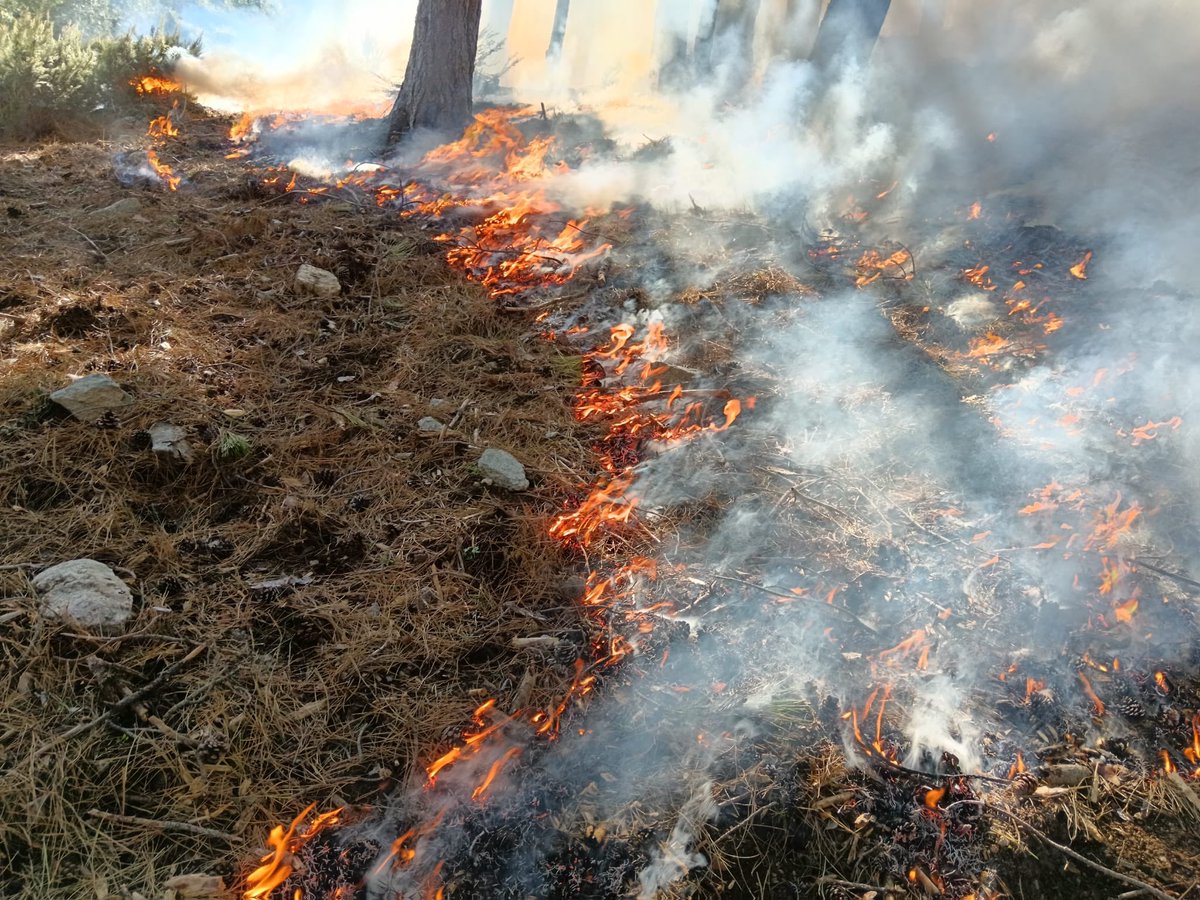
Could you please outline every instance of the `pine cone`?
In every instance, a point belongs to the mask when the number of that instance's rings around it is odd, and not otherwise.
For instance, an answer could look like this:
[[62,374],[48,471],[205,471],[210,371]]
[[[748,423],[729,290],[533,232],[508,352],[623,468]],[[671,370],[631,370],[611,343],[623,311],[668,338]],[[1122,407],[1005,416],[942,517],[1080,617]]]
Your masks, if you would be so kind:
[[1014,793],[1020,796],[1031,796],[1038,786],[1038,778],[1033,774],[1029,772],[1024,772],[1015,776],[1012,781],[1012,789]]
[[1118,711],[1125,717],[1130,720],[1140,720],[1145,717],[1146,711],[1143,705],[1136,699],[1132,697],[1125,697],[1118,702],[1117,707]]

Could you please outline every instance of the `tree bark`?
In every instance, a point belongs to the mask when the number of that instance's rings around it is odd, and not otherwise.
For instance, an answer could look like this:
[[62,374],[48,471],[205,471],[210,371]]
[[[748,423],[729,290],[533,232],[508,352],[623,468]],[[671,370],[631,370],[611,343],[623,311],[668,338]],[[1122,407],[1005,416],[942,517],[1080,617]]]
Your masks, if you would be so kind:
[[835,63],[860,64],[869,59],[880,33],[890,7],[891,0],[832,0],[820,25],[811,60],[821,69],[828,72]]
[[570,0],[557,0],[550,41],[546,55],[546,59],[552,63],[557,61],[561,56],[570,9]]
[[730,67],[730,86],[735,87],[745,80],[753,65],[753,50],[756,22],[759,14],[761,0],[720,0],[714,6],[710,22],[698,39],[695,53],[701,71],[712,73],[720,62],[727,61]]
[[443,131],[457,130],[471,119],[472,85],[483,0],[419,0],[412,44],[404,79],[389,117],[388,139],[390,144],[413,128],[428,128]]

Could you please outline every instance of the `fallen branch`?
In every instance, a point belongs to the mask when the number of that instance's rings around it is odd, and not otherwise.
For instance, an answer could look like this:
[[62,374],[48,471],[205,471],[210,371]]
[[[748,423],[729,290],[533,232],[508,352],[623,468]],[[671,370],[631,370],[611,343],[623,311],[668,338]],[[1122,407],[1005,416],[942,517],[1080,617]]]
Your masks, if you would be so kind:
[[[1170,895],[1143,881],[1109,868],[1078,853],[1069,847],[1055,841],[1044,833],[1015,814],[996,806],[985,806],[988,810],[1000,813],[1024,831],[1076,862],[1161,900],[1175,900]],[[979,804],[984,807],[983,801],[959,801]]]
[[42,755],[59,744],[95,728],[117,713],[134,705],[158,688],[208,648],[202,643],[192,650],[187,655],[166,667],[161,673],[136,692],[131,693],[107,708],[103,713],[91,720],[76,726],[44,743],[31,754],[35,758]]
[[841,617],[855,623],[864,629],[872,633],[877,633],[877,629],[848,610],[828,603],[815,597],[809,597],[776,590],[738,578],[718,574],[714,574],[710,576],[715,579],[738,584],[755,589],[766,594],[791,601],[807,603],[815,607],[835,613]]
[[99,820],[115,824],[145,828],[166,833],[181,833],[221,840],[228,843],[236,843],[240,841],[239,837],[220,831],[184,822],[152,819],[136,816],[114,814],[95,809],[90,809],[88,815]]

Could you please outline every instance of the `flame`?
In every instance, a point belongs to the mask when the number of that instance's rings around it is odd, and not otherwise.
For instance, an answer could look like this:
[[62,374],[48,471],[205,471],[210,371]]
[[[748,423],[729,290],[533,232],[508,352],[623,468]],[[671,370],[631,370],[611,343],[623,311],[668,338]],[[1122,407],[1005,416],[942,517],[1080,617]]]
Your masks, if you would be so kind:
[[1046,687],[1044,681],[1032,678],[1026,678],[1025,702],[1028,703],[1035,692],[1043,690]]
[[1164,774],[1169,774],[1177,772],[1177,768],[1171,760],[1169,753],[1165,748],[1160,753],[1163,765],[1163,770]]
[[1016,755],[1016,759],[1008,771],[1007,777],[1010,781],[1017,775],[1027,771],[1022,752],[1018,750]]
[[161,139],[178,136],[179,130],[173,119],[173,114],[178,107],[176,104],[171,113],[166,114],[157,117],[151,120],[148,126],[147,135],[154,138]]
[[904,248],[899,248],[885,258],[879,250],[872,249],[867,251],[861,256],[856,265],[856,286],[861,288],[873,283],[882,277],[910,281],[915,277],[915,272],[912,268],[912,253]]
[[1078,672],[1078,677],[1083,687],[1085,693],[1093,703],[1095,712],[1098,717],[1104,716],[1105,712],[1105,705],[1096,694],[1089,680],[1083,672]]
[[977,267],[964,269],[961,274],[962,278],[969,283],[985,291],[994,291],[998,288],[989,276],[990,266],[986,265],[982,265]]
[[936,809],[946,792],[946,788],[935,788],[927,791],[924,797],[924,806],[929,809]]
[[[1192,745],[1183,751],[1185,757],[1195,766],[1200,766],[1200,711],[1193,715],[1192,726],[1193,738]],[[1193,773],[1200,777],[1200,767]]]
[[1087,280],[1087,269],[1093,257],[1093,251],[1088,250],[1081,260],[1069,269],[1071,275],[1075,278],[1081,280]]
[[1154,674],[1154,681],[1159,691],[1165,695],[1171,692],[1170,684],[1164,672],[1160,671],[1156,671]]
[[167,164],[160,162],[156,150],[150,149],[146,151],[147,157],[147,161],[156,174],[168,188],[172,192],[177,191],[179,186],[182,181],[181,177],[174,174],[173,169]]
[[181,92],[184,88],[181,83],[173,79],[157,75],[148,75],[137,78],[131,79],[129,83],[139,95],[164,95]]
[[981,218],[982,212],[982,205],[981,201],[975,201],[971,206],[968,213],[968,220],[977,220]]
[[[1177,431],[1182,424],[1182,418],[1177,415],[1161,422],[1148,421],[1143,425],[1132,429],[1128,434],[1133,440],[1133,446],[1139,446],[1143,443],[1157,439],[1160,429],[1169,428]],[[1124,432],[1118,432],[1118,436],[1126,436]]]
[[338,823],[342,808],[319,814],[305,827],[301,827],[317,804],[311,804],[300,813],[286,829],[281,825],[274,826],[266,842],[272,850],[262,858],[262,865],[246,876],[246,889],[243,894],[244,900],[256,900],[267,897],[290,877],[294,870],[294,854],[324,830]]
[[1135,597],[1114,607],[1114,614],[1118,622],[1127,623],[1131,622],[1138,607],[1138,601]]

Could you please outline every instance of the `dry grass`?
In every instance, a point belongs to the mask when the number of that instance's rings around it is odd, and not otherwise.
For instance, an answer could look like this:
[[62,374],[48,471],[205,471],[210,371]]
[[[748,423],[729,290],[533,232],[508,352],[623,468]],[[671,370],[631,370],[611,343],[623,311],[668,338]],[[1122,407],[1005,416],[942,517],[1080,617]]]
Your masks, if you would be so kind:
[[[0,157],[10,211],[0,227],[0,354],[0,494],[5,510],[0,597],[3,698],[0,702],[0,894],[37,898],[95,898],[136,890],[159,897],[164,880],[182,872],[232,873],[277,821],[309,804],[370,803],[407,778],[458,730],[484,694],[510,706],[520,684],[526,703],[557,696],[572,667],[511,649],[511,638],[555,632],[576,622],[558,586],[572,565],[544,536],[545,518],[586,475],[587,447],[569,411],[574,366],[550,344],[531,338],[528,319],[499,314],[481,292],[450,272],[419,228],[344,204],[304,204],[246,193],[240,164],[220,161],[219,123],[197,119],[161,155],[188,175],[193,187],[177,195],[118,187],[104,143],[5,149]],[[28,578],[39,567],[79,556],[100,559],[128,576],[138,615],[121,635],[102,637],[38,615]],[[107,371],[137,398],[108,428],[56,416],[43,398],[74,375]],[[508,449],[526,463],[534,488],[514,497],[483,486],[473,462],[488,445]],[[200,645],[204,651],[143,701],[81,735],[46,746],[55,736],[96,717]],[[158,420],[186,427],[197,460],[185,467],[156,461],[144,434]],[[301,261],[332,269],[343,281],[343,296],[325,301],[297,296],[290,278]],[[92,810],[209,828],[207,836],[95,818]],[[89,213],[124,196],[137,196],[143,208],[134,218],[104,219]],[[312,578],[308,585],[263,591],[255,583],[285,576]],[[415,422],[429,414],[448,424],[441,434],[419,434]]]

